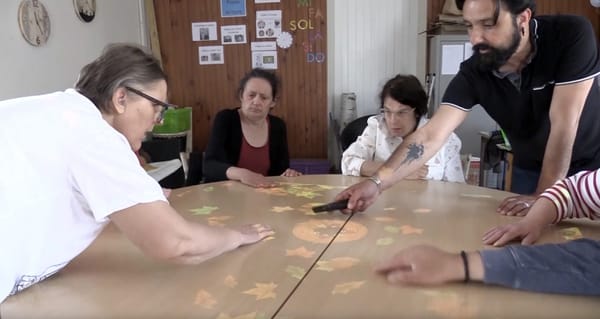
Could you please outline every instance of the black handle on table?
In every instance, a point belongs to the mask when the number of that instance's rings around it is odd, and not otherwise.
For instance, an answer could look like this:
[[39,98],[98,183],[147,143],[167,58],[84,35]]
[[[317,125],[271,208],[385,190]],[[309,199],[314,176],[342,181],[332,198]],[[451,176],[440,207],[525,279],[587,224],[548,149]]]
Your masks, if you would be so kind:
[[346,208],[348,203],[349,199],[344,199],[342,200],[341,200],[322,205],[312,207],[312,211],[316,213],[319,212],[325,212],[329,211],[340,210]]

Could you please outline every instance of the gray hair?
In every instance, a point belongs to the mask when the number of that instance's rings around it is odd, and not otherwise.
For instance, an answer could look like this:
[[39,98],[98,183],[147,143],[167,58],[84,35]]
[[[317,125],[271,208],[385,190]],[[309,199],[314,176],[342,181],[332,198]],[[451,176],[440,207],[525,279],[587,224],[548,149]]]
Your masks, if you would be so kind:
[[158,60],[144,49],[138,46],[130,44],[111,44],[106,47],[101,55],[97,59],[83,67],[75,86],[76,90],[92,101],[101,112],[106,113],[110,113],[112,109],[111,99],[114,93],[118,88],[127,86],[141,88],[161,80],[166,80],[166,76],[162,69]]

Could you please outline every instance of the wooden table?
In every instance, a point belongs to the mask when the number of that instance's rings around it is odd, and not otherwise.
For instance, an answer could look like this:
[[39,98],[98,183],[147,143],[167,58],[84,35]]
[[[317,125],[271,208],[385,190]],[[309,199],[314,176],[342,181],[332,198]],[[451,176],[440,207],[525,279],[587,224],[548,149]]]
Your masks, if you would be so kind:
[[[333,213],[313,215],[310,206],[330,201],[344,187],[357,182],[359,178],[334,175],[308,175],[295,178],[274,178],[283,183],[281,187],[267,190],[250,188],[234,182],[211,183],[175,190],[170,197],[171,202],[185,218],[221,227],[256,222],[268,222],[277,232],[273,239],[239,249],[197,266],[172,265],[147,258],[110,225],[89,248],[57,275],[7,299],[0,307],[2,319],[23,318],[372,318],[590,318],[600,313],[600,302],[594,298],[538,294],[476,284],[454,284],[436,287],[407,287],[390,285],[372,271],[373,265],[397,249],[418,243],[430,243],[452,251],[482,249],[481,236],[489,227],[516,219],[494,213],[498,204],[508,193],[469,185],[439,182],[405,181],[386,191],[366,213],[352,216]],[[579,221],[555,227],[544,235],[541,242],[564,242],[569,228],[577,227],[584,236],[600,239],[600,226],[588,221]]]

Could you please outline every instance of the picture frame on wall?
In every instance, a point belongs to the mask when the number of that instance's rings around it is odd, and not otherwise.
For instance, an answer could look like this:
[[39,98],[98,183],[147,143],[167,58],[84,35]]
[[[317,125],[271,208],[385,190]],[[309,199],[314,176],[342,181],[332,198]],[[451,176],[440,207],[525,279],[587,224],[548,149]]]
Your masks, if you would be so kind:
[[217,46],[202,46],[198,47],[199,55],[199,65],[203,65],[224,64],[224,50],[222,44]]
[[96,0],[73,0],[73,4],[74,6],[75,12],[79,19],[83,22],[88,23],[94,20],[96,13]]
[[246,0],[221,0],[221,17],[241,17],[246,16]]

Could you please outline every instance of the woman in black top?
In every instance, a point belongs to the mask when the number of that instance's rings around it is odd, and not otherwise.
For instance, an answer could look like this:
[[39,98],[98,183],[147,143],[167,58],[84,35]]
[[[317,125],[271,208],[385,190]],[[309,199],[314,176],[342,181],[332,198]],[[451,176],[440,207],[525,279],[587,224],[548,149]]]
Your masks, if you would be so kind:
[[289,157],[285,122],[281,119],[268,113],[275,106],[279,82],[274,73],[261,69],[254,69],[243,77],[237,92],[241,103],[239,108],[222,110],[216,115],[205,154],[205,161],[203,167],[203,173],[206,182],[211,182],[225,180],[238,180],[245,184],[255,187],[270,187],[275,185],[263,176],[297,176],[301,174],[289,167]]

